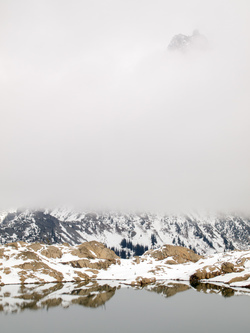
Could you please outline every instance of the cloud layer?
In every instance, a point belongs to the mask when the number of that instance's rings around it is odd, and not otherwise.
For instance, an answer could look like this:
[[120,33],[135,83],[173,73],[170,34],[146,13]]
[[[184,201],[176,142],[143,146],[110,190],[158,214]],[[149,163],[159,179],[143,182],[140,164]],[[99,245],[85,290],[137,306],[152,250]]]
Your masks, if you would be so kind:
[[[250,104],[250,44],[247,33],[250,27],[246,13],[249,6],[248,1],[188,1],[140,1],[74,1],[70,3],[66,1],[16,1],[1,2],[3,19],[1,25],[0,61],[1,113],[0,136],[1,161],[0,184],[1,207],[55,205],[68,204],[93,208],[155,210],[171,211],[192,209],[249,210],[250,188],[250,133],[248,127],[250,116],[249,108]],[[173,35],[180,33],[190,35],[196,27],[208,38],[211,48],[205,52],[197,51],[186,54],[168,53],[166,48]]]

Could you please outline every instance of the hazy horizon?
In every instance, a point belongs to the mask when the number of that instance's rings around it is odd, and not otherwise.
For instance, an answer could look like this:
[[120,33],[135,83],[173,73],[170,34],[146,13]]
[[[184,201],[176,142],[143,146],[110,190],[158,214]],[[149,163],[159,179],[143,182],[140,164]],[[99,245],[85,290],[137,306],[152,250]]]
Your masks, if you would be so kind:
[[[245,0],[221,0],[133,1],[102,0],[90,1],[30,1],[0,0],[0,81],[1,93],[0,152],[1,156],[0,175],[0,210],[12,207],[50,207],[66,205],[95,209],[164,211],[168,212],[198,210],[250,212],[249,202],[250,196],[250,92],[250,77],[249,2]],[[209,49],[205,51],[194,50],[185,54],[167,52],[167,47],[173,36],[180,33],[190,36],[196,28],[205,36],[209,43]]]

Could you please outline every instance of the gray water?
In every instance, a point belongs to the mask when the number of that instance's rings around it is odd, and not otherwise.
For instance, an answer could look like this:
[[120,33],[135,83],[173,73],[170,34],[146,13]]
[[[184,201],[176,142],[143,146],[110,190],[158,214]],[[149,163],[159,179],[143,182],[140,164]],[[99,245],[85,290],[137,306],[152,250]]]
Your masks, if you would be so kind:
[[1,312],[1,332],[7,333],[52,332],[68,333],[87,332],[190,332],[248,332],[250,323],[249,314],[250,298],[240,291],[224,290],[218,287],[204,286],[195,290],[187,284],[178,284],[171,282],[137,289],[116,284],[89,284],[45,285],[43,291],[38,285],[21,288],[18,286],[8,286],[1,288],[0,304]]

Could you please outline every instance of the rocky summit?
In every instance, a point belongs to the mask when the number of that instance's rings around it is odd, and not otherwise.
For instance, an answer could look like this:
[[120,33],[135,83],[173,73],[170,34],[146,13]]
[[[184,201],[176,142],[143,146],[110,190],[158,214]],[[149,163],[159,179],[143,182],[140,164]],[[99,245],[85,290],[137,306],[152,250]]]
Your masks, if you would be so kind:
[[172,39],[168,46],[168,50],[171,51],[179,51],[183,53],[185,53],[191,50],[206,50],[208,47],[208,42],[205,36],[201,35],[198,30],[194,30],[192,35],[188,36],[189,35],[179,34],[175,35]]

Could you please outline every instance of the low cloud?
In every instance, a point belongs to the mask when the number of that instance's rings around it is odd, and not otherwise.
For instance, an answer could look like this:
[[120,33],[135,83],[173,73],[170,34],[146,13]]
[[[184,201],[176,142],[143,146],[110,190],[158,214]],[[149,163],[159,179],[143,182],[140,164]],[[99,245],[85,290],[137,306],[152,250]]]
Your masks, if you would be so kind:
[[[205,3],[206,12],[197,0],[191,2],[192,12],[183,1],[178,1],[179,7],[162,1],[120,5],[110,0],[107,9],[99,2],[97,7],[87,6],[76,2],[70,6],[63,2],[61,7],[55,1],[53,6],[44,0],[37,9],[32,3],[25,9],[23,5],[15,9],[11,0],[5,9],[7,19],[3,22],[4,32],[1,45],[0,85],[2,94],[1,103],[1,207],[20,206],[52,206],[66,204],[94,209],[122,209],[171,211],[197,209],[224,210],[249,210],[250,189],[249,109],[250,47],[246,33],[249,26],[245,13],[248,3],[231,1],[224,6],[220,0]],[[205,35],[211,45],[206,52],[197,50],[186,53],[167,52],[167,46],[174,34],[181,33],[190,35],[196,27]],[[22,11],[24,17],[18,13],[18,9]],[[183,8],[185,15],[177,8]]]

